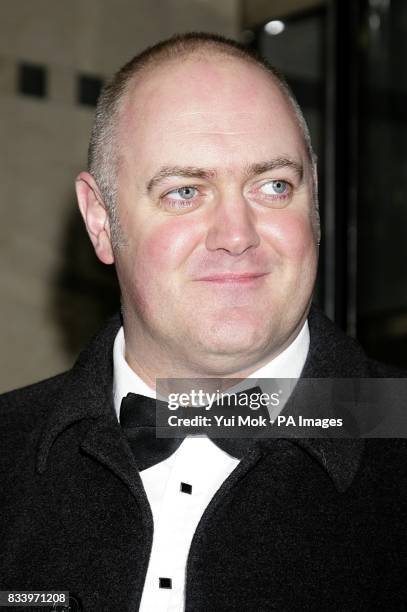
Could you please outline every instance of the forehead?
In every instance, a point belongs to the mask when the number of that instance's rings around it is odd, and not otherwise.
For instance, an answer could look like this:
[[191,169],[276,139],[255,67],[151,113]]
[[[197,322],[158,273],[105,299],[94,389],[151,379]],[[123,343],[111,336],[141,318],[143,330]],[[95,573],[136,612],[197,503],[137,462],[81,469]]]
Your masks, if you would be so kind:
[[[119,138],[121,153],[125,158],[137,152],[138,158],[152,157],[156,163],[161,156],[164,163],[202,162],[202,159],[191,160],[195,152],[200,158],[207,154],[212,157],[218,153],[220,162],[227,157],[233,163],[246,153],[252,162],[256,156],[284,155],[304,158],[304,148],[303,136],[291,104],[266,69],[238,59],[218,55],[210,57],[190,57],[180,61],[173,60],[136,77],[124,101],[119,124]],[[170,153],[174,159],[164,159]]]

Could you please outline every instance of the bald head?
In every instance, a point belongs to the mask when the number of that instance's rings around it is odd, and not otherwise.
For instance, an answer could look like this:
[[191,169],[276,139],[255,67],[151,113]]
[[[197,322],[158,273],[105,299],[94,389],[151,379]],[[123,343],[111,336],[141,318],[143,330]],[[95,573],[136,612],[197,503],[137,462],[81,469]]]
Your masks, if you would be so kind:
[[[128,105],[128,101],[154,72],[165,78],[165,66],[181,66],[186,59],[211,62],[216,66],[216,58],[227,60],[230,66],[243,63],[266,74],[285,100],[289,104],[303,141],[309,162],[315,176],[314,158],[308,129],[301,110],[286,82],[276,69],[269,65],[266,61],[236,42],[216,35],[201,33],[192,33],[173,37],[145,50],[131,60],[117,72],[103,90],[98,101],[89,149],[88,164],[89,170],[94,177],[110,215],[114,241],[118,242],[117,197],[118,184],[117,177],[120,154],[119,135],[123,109]],[[172,107],[173,118],[177,116],[177,109]],[[314,184],[314,199],[316,205],[316,184]],[[206,118],[210,122],[210,108]],[[149,100],[147,104],[152,104],[154,100]],[[206,82],[209,77],[204,75]],[[208,80],[207,86],[211,88]],[[246,90],[248,97],[250,92]]]

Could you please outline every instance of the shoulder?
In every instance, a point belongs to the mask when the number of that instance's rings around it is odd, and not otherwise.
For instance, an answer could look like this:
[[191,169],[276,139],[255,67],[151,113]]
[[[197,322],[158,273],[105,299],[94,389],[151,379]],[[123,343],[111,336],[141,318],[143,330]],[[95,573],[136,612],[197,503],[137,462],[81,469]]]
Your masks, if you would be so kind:
[[113,342],[121,323],[120,318],[117,314],[107,324],[89,343],[82,351],[72,369],[53,377],[25,387],[0,395],[0,472],[18,470],[17,463],[20,458],[24,464],[24,457],[31,464],[29,457],[33,458],[40,444],[47,432],[51,437],[75,421],[94,417],[110,410],[113,369]]
[[367,362],[371,377],[376,378],[407,378],[407,370],[398,367],[393,365],[380,362],[372,359],[368,359]]
[[5,393],[0,396],[0,428],[16,425],[21,428],[36,425],[40,417],[52,412],[58,398],[69,394],[73,398],[90,389],[94,390],[112,379],[112,365],[113,343],[121,324],[120,315],[116,313],[106,324],[89,342],[82,351],[72,369],[34,384]]
[[0,428],[16,425],[19,427],[29,427],[36,424],[40,415],[49,411],[52,406],[53,399],[62,387],[69,372],[65,372],[48,379],[0,395]]
[[348,336],[320,310],[317,306],[313,305],[310,310],[308,318],[310,333],[310,348],[303,376],[311,378],[327,377],[334,378],[407,378],[407,371],[395,366],[385,364],[369,358],[357,340]]
[[0,395],[0,474],[12,479],[14,474],[19,473],[21,478],[21,470],[18,466],[22,463],[29,471],[35,464],[35,458],[40,438],[55,404],[55,398],[64,384],[67,373],[63,373],[46,380]]

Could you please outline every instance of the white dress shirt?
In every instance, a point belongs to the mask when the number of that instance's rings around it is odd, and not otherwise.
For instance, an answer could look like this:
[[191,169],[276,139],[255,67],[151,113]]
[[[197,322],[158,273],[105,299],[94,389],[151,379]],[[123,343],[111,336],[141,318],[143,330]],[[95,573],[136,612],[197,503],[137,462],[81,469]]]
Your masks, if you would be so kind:
[[[185,576],[190,545],[197,526],[207,506],[218,489],[239,463],[239,459],[233,457],[218,447],[206,436],[187,436],[175,452],[166,460],[139,472],[152,510],[154,529],[152,549],[140,606],[140,612],[182,612],[184,607]],[[299,378],[305,362],[309,347],[309,330],[307,321],[293,342],[276,358],[249,376],[249,378]],[[125,340],[122,327],[115,338],[113,353],[114,367],[113,385],[114,405],[119,420],[121,400],[130,392],[147,396],[155,399],[156,393],[130,368],[125,358]]]

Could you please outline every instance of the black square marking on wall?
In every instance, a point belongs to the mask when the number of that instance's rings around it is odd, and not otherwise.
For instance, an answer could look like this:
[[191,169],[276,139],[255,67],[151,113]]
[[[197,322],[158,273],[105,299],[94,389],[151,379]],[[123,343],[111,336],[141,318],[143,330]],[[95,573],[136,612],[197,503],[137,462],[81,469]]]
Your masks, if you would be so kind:
[[172,580],[171,578],[161,577],[159,579],[159,588],[172,589]]
[[82,105],[91,106],[93,107],[96,106],[98,98],[100,94],[103,84],[103,80],[99,77],[90,75],[85,75],[83,74],[78,76],[78,103]]
[[23,62],[18,65],[18,92],[21,94],[41,98],[47,97],[47,71],[45,66],[41,65],[26,63]]

